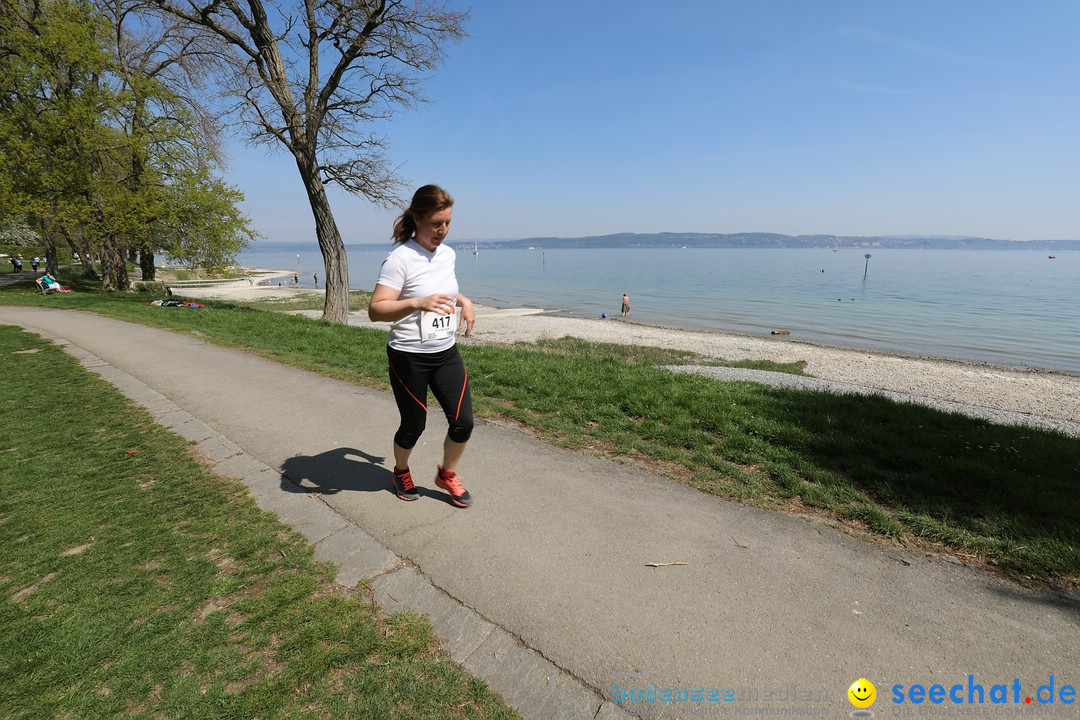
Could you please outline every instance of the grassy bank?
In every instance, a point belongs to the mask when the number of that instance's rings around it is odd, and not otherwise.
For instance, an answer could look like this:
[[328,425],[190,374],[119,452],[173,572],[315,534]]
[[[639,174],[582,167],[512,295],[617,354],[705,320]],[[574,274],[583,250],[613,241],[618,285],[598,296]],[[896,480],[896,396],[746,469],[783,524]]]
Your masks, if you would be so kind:
[[[479,416],[510,418],[555,444],[640,459],[704,491],[761,507],[811,513],[888,541],[955,554],[968,561],[994,566],[1022,582],[1080,585],[1080,508],[1076,480],[1080,475],[1080,442],[1052,432],[1005,426],[879,398],[843,396],[718,381],[691,375],[672,375],[657,366],[687,361],[687,353],[563,340],[508,348],[472,345],[462,348],[470,371]],[[385,332],[330,324],[216,302],[203,312],[146,307],[144,298],[107,296],[91,292],[48,298],[10,290],[0,294],[0,302],[72,307],[177,330],[353,382],[385,388]]]
[[0,404],[0,661],[0,716],[7,718],[323,718],[516,718],[480,683],[459,672],[439,651],[427,622],[412,615],[380,616],[366,587],[350,591],[333,584],[333,568],[313,561],[311,548],[303,538],[255,507],[243,487],[212,475],[191,456],[187,442],[157,426],[148,415],[55,346],[20,330],[0,325],[0,362],[9,391],[26,390],[17,401]]
[[[324,297],[321,293],[311,292],[307,292],[287,297],[272,297],[251,301],[233,301],[231,304],[237,307],[244,307],[252,309],[280,311],[323,310],[324,304]],[[349,292],[349,304],[350,312],[366,309],[371,293],[367,291],[355,290]]]

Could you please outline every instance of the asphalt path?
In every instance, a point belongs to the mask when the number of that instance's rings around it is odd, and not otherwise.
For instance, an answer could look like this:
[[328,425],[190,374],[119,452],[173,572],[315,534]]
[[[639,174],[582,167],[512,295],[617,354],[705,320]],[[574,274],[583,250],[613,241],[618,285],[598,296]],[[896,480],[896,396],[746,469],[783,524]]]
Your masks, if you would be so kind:
[[[547,446],[513,427],[479,422],[460,471],[475,502],[469,510],[456,509],[432,482],[446,427],[437,409],[413,455],[412,470],[423,496],[418,502],[402,502],[391,492],[391,439],[398,419],[392,396],[166,331],[73,311],[0,306],[0,320],[53,339],[148,409],[155,418],[191,440],[219,471],[246,483],[261,506],[273,510],[315,543],[317,556],[339,563],[339,583],[353,585],[367,577],[382,608],[426,613],[454,660],[486,681],[528,718],[709,717],[725,714],[830,715],[852,712],[846,690],[859,677],[877,685],[877,716],[978,711],[1080,718],[1076,704],[1040,705],[1035,692],[1054,678],[1054,693],[1080,684],[1080,600],[1059,594],[1031,592],[955,561],[859,540],[812,519],[763,512],[702,494],[639,466]],[[965,702],[912,704],[907,688],[940,684]],[[668,689],[673,699],[700,687],[702,700],[636,700]],[[992,686],[1009,685],[1008,704],[992,704]],[[968,685],[985,688],[984,706],[967,703],[979,694]],[[1014,679],[1020,682],[1019,704],[1012,703]],[[906,702],[893,702],[898,684]]]

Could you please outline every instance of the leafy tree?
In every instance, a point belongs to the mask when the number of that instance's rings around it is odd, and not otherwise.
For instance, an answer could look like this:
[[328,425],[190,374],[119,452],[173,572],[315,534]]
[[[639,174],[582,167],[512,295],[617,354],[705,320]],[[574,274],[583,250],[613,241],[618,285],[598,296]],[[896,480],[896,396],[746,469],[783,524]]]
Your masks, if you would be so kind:
[[396,109],[423,101],[419,76],[433,69],[444,57],[444,46],[463,37],[467,13],[452,11],[436,0],[304,0],[300,3],[269,4],[259,0],[154,0],[159,7],[208,34],[220,43],[220,61],[228,71],[221,88],[233,104],[229,108],[248,130],[251,141],[286,149],[295,162],[307,194],[324,263],[326,286],[324,319],[344,324],[348,317],[348,265],[344,245],[325,190],[330,183],[384,206],[397,204],[401,183],[386,159],[383,139],[372,131],[373,122],[389,117]]
[[[203,90],[203,76],[210,71],[208,57],[212,52],[203,39],[171,15],[154,12],[154,6],[143,0],[94,0],[112,25],[112,49],[116,61],[117,91],[121,100],[118,121],[130,141],[125,181],[132,193],[143,195],[138,222],[130,228],[129,244],[137,252],[143,279],[152,280],[155,275],[156,238],[163,233],[155,225],[168,215],[169,203],[176,189],[167,187],[183,178],[201,184],[213,181],[211,175],[221,160],[218,125],[197,98]],[[246,243],[247,225],[234,234],[210,233],[227,244],[230,260]],[[221,198],[228,197],[237,203],[242,197],[232,189],[227,189],[213,200],[216,209]],[[221,262],[220,252],[208,249],[207,264]],[[224,215],[212,215],[210,206],[198,220],[203,221],[209,216],[220,217],[226,226],[230,225]]]
[[29,0],[0,0],[0,145],[0,190],[5,206],[15,210],[40,230],[46,250],[46,268],[56,272],[56,244],[62,227],[83,223],[89,216],[87,203],[98,150],[104,145],[102,118],[109,100],[100,90],[99,77],[108,70],[108,56],[101,50],[105,27],[89,5],[79,0],[40,3]]
[[[86,273],[91,273],[90,252],[101,263],[103,288],[126,289],[128,249],[140,248],[144,267],[152,279],[154,250],[163,247],[192,264],[225,265],[254,236],[236,207],[242,196],[213,175],[218,163],[214,136],[196,104],[166,86],[169,68],[193,62],[184,52],[197,55],[198,42],[185,43],[169,30],[157,35],[141,53],[123,28],[128,10],[118,11],[117,22],[110,23],[89,0],[0,0],[0,71],[0,200],[5,207],[14,208],[42,230],[48,269],[56,271],[56,243],[62,239],[81,255]],[[172,52],[164,49],[166,37],[178,41]],[[177,222],[189,222],[192,230],[177,229]],[[179,241],[198,232],[199,242]]]
[[256,237],[238,208],[242,195],[218,178],[194,172],[179,177],[170,186],[166,198],[168,212],[157,226],[153,243],[170,258],[192,267],[199,266],[212,270],[220,270],[232,263],[237,253]]

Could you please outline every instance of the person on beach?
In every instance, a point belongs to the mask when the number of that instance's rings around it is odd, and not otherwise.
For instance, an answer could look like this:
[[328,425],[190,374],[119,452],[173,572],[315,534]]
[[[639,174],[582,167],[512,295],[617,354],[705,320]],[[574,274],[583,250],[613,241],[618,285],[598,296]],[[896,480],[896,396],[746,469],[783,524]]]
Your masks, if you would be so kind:
[[624,293],[622,297],[622,301],[621,308],[622,318],[625,320],[630,313],[630,300],[628,294]]
[[427,400],[429,387],[446,416],[450,428],[444,441],[442,464],[438,466],[434,484],[449,493],[452,503],[465,509],[472,501],[456,471],[474,427],[468,376],[456,345],[455,331],[463,324],[465,337],[471,336],[476,319],[472,302],[460,292],[455,270],[456,253],[445,243],[452,217],[453,198],[437,185],[425,185],[416,191],[408,208],[395,221],[392,240],[397,244],[384,261],[368,307],[371,321],[392,322],[387,350],[390,380],[401,420],[393,441],[394,460],[393,482],[396,495],[407,502],[420,498],[409,469],[410,454],[426,426]]
[[318,276],[317,274],[313,274],[313,278],[314,286],[315,289],[318,289]]

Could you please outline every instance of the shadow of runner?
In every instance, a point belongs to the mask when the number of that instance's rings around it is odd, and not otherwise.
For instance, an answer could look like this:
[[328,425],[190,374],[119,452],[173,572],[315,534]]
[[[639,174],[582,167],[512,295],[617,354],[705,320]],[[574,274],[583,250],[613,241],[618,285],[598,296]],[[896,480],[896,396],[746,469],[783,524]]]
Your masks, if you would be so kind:
[[[384,467],[387,457],[372,455],[354,448],[338,448],[312,456],[295,456],[285,461],[281,473],[281,489],[286,492],[331,495],[344,491],[355,492],[384,492],[395,493],[392,478],[392,471]],[[414,476],[419,496],[435,499],[454,506],[449,494],[433,487],[425,487],[421,485],[422,480]],[[434,486],[433,476],[429,483]]]
[[295,456],[286,460],[282,467],[281,489],[286,492],[305,493],[335,494],[343,491],[360,492],[393,492],[391,471],[383,466],[387,458],[369,454],[357,449],[344,447],[327,451],[314,456]]

